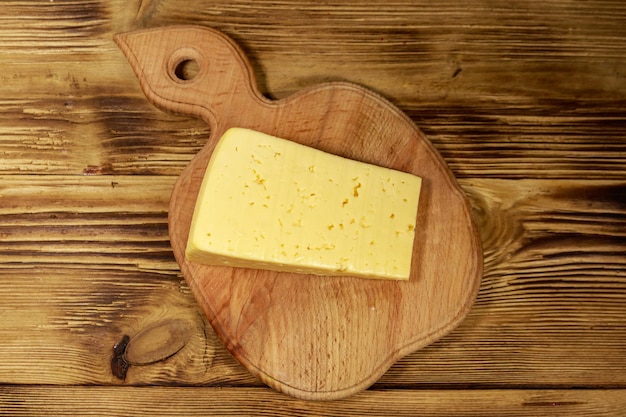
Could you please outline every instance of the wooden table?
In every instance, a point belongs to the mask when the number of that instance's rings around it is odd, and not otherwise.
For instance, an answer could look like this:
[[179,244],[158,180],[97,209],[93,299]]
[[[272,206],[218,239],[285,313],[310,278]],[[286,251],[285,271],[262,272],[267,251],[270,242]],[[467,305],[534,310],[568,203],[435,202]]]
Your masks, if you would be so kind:
[[[469,416],[626,415],[626,5],[620,1],[411,1],[248,1],[86,0],[3,1],[0,22],[0,409],[2,415],[320,415]],[[112,41],[113,33],[171,24],[198,24],[223,30],[243,47],[253,63],[264,94],[280,99],[306,86],[332,80],[351,80],[381,93],[408,114],[441,152],[469,197],[484,246],[485,272],[478,298],[468,318],[447,337],[401,360],[367,391],[337,402],[298,401],[264,387],[230,356],[200,312],[174,260],[167,233],[167,203],[175,179],[208,137],[208,127],[201,121],[162,113],[147,102],[125,58]],[[162,337],[174,328],[182,349],[170,353],[166,342],[152,364],[132,365],[122,380],[111,371],[115,344],[149,330]]]

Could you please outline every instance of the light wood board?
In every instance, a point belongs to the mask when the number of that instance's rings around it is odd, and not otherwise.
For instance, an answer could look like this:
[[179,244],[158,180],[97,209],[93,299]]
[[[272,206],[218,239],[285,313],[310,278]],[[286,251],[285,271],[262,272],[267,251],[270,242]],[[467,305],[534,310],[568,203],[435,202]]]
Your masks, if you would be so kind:
[[[215,330],[232,354],[255,375],[275,389],[301,398],[334,399],[350,395],[369,387],[398,359],[446,334],[467,315],[478,290],[482,273],[482,248],[471,217],[468,200],[440,155],[406,115],[375,93],[353,84],[335,82],[312,87],[279,101],[269,101],[259,93],[249,62],[234,42],[220,32],[208,28],[173,26],[117,35],[116,40],[132,65],[148,98],[163,109],[200,117],[210,125],[211,135],[204,147],[181,175],[172,193],[169,216],[170,234],[173,249],[184,275]],[[419,205],[410,279],[405,282],[344,277],[324,277],[241,268],[211,266],[188,261],[184,255],[197,196],[209,158],[220,136],[230,127],[244,127],[298,142],[336,155],[412,173],[421,177],[423,182]],[[179,71],[182,65],[195,62],[197,72],[188,76]]]

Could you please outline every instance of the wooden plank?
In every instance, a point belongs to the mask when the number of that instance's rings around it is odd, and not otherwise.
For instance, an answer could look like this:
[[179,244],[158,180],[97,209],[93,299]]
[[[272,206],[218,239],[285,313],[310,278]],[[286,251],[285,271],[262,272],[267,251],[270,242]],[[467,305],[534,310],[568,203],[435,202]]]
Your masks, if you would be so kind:
[[619,390],[413,390],[367,391],[347,399],[328,402],[310,402],[293,399],[264,388],[238,389],[234,388],[152,387],[133,388],[95,387],[55,387],[1,386],[0,391],[0,411],[3,415],[18,416],[51,415],[99,415],[132,417],[146,415],[157,416],[287,416],[291,415],[308,416],[327,416],[348,415],[371,416],[391,415],[398,416],[531,416],[619,416],[626,413],[626,391]]
[[[46,383],[88,383],[121,382],[111,371],[112,347],[126,335],[134,336],[145,328],[173,318],[188,324],[189,339],[184,350],[165,365],[142,367],[139,380],[175,379],[177,373],[183,373],[189,381],[217,381],[232,373],[231,368],[244,380],[253,380],[227,353],[214,360],[213,351],[220,343],[203,317],[184,282],[171,252],[167,230],[167,206],[175,178],[159,176],[151,177],[82,176],[9,176],[0,178],[1,245],[0,259],[3,278],[0,282],[0,315],[3,319],[0,333],[3,340],[2,354],[7,360],[0,371],[2,382],[23,381]],[[35,356],[38,363],[35,369],[28,365]],[[219,376],[210,377],[209,368]],[[133,368],[127,380],[133,381]],[[188,369],[189,362],[196,364]]]
[[624,179],[624,129],[626,83],[620,69],[626,65],[626,31],[624,2],[606,1],[583,5],[565,0],[553,0],[530,5],[525,2],[474,2],[470,5],[451,0],[435,7],[426,2],[352,2],[341,5],[322,5],[313,1],[293,3],[215,1],[208,7],[204,1],[188,1],[183,9],[176,1],[93,1],[81,7],[73,2],[4,1],[0,49],[0,150],[0,172],[6,174],[36,173],[71,174],[94,171],[115,174],[177,175],[205,142],[209,130],[201,121],[179,118],[157,111],[145,99],[126,61],[111,40],[113,33],[149,26],[192,23],[219,28],[237,40],[251,57],[263,91],[277,99],[319,82],[341,79],[357,82],[384,95],[402,108],[427,134],[459,177],[528,178],[571,178]]
[[[174,177],[154,176],[9,176],[0,177],[0,340],[0,382],[14,384],[123,384],[111,371],[112,348],[127,334],[131,339],[146,328],[177,319],[188,325],[186,345],[174,356],[149,365],[130,367],[126,384],[204,384],[256,386],[260,385],[227,353],[199,311],[173,259],[167,233],[167,205]],[[626,237],[626,185],[623,181],[569,180],[524,180],[467,179],[460,182],[469,196],[482,236],[485,255],[485,272],[478,299],[468,318],[447,337],[401,360],[382,377],[376,387],[464,386],[507,387],[551,386],[626,387]]]
[[0,171],[4,174],[77,174],[96,175],[105,174],[178,175],[205,143],[209,133],[208,125],[201,121],[169,115],[150,107],[143,97],[122,97],[112,93],[94,94],[84,98],[64,95],[60,98],[25,99],[5,96],[0,107],[0,147],[3,157],[0,161]]

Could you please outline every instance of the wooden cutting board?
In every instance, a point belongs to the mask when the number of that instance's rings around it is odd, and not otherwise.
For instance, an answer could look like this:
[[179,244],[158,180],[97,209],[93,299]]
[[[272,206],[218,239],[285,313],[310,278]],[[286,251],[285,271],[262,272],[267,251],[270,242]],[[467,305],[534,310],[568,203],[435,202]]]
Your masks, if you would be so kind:
[[[169,215],[170,240],[177,260],[189,285],[216,332],[230,352],[251,372],[276,390],[304,399],[336,399],[356,393],[374,383],[396,360],[438,339],[453,329],[467,314],[477,293],[482,273],[482,249],[471,216],[467,199],[440,155],[407,116],[379,95],[351,83],[331,83],[313,86],[284,99],[273,101],[260,95],[249,63],[241,49],[230,39],[218,31],[197,27],[178,26],[145,30],[117,35],[115,39],[132,66],[148,99],[164,110],[200,117],[210,124],[211,134],[207,143],[182,173],[172,192]],[[205,169],[217,140],[229,127],[245,127],[291,140],[341,156],[412,173],[423,178],[410,281],[386,281],[347,277],[322,277],[249,269],[209,266],[188,262],[184,255],[192,214]]]

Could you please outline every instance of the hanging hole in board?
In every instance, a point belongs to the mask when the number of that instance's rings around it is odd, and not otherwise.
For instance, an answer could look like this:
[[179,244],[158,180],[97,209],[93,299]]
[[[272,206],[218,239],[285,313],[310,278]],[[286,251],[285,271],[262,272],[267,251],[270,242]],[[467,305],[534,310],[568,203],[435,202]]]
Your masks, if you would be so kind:
[[196,60],[192,59],[184,59],[176,65],[174,69],[174,74],[177,79],[181,81],[190,81],[194,79],[198,74],[200,70],[199,64]]
[[200,52],[194,48],[185,47],[174,51],[171,54],[166,65],[168,74],[172,80],[178,83],[185,83],[197,80],[206,69],[206,61],[201,52]]

